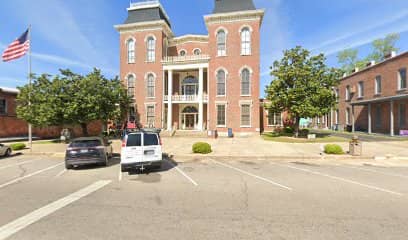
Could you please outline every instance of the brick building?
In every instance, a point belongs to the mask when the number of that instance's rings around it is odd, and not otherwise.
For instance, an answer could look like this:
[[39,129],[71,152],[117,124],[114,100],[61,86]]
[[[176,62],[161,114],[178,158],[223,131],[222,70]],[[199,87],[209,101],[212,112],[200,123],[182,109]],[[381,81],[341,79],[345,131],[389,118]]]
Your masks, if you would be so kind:
[[[28,123],[23,120],[17,118],[16,111],[16,98],[19,93],[19,90],[11,88],[0,87],[0,138],[19,137],[23,137],[28,135]],[[52,138],[59,137],[63,126],[55,126],[54,127],[38,128],[33,128],[33,136],[41,138]],[[93,122],[88,125],[88,130],[89,134],[94,135],[99,135],[102,130],[102,124],[99,122]],[[82,132],[80,127],[74,127],[74,136],[81,136]]]
[[333,119],[334,123],[343,126],[349,125],[354,131],[365,131],[369,133],[382,133],[391,135],[391,136],[404,134],[404,130],[408,130],[408,96],[407,83],[408,51],[399,55],[392,53],[383,61],[376,64],[375,62],[368,63],[365,69],[358,71],[358,69],[350,75],[343,78],[336,92],[339,97],[339,108],[334,113]]
[[239,133],[252,133],[261,131],[261,120],[259,95],[260,81],[260,31],[264,10],[256,9],[252,0],[214,0],[215,7],[212,13],[203,17],[208,31],[208,35],[194,35],[174,36],[169,16],[158,1],[147,1],[136,3],[132,3],[128,9],[128,17],[124,23],[115,27],[120,34],[120,76],[134,100],[134,105],[129,112],[129,120],[135,120],[145,126],[149,126],[171,130],[192,130],[201,131],[217,129],[221,133],[225,133],[229,127]]

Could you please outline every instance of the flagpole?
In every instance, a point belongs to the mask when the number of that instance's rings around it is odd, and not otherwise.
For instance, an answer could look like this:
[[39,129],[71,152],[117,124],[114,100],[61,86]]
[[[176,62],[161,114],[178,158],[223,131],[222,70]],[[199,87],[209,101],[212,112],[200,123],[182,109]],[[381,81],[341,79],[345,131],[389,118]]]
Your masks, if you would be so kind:
[[[28,75],[29,81],[29,91],[28,95],[29,103],[29,112],[31,112],[31,101],[32,81],[31,77],[32,73],[31,56],[31,45],[32,47],[31,38],[31,23],[29,26],[28,36],[29,42],[28,65],[28,69],[29,77]],[[32,127],[31,123],[29,123],[28,128],[28,136],[29,140],[30,152],[32,152]]]

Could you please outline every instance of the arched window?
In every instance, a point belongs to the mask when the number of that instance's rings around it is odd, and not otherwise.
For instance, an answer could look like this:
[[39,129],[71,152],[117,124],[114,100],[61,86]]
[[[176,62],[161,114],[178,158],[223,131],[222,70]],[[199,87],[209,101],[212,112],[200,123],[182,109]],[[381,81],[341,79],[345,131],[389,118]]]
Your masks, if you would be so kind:
[[147,79],[147,97],[150,98],[154,98],[155,96],[155,76],[152,74],[148,74]]
[[242,29],[241,34],[241,55],[250,55],[251,53],[251,36],[250,29],[247,27],[246,27]]
[[128,63],[134,63],[135,61],[135,41],[133,39],[129,39],[127,42],[127,53]]
[[225,96],[226,88],[226,75],[224,70],[219,70],[217,73],[217,96]]
[[128,95],[131,99],[132,98],[134,97],[135,89],[135,79],[134,75],[129,75],[127,78]]
[[246,68],[242,70],[241,75],[241,95],[250,95],[250,71]]
[[186,55],[186,51],[185,50],[181,50],[180,52],[180,56],[185,56]]
[[182,112],[183,113],[198,113],[198,111],[196,107],[190,106],[188,106],[184,108]]
[[187,76],[182,82],[182,95],[197,95],[198,93],[198,79],[193,76]]
[[154,38],[153,37],[149,37],[147,40],[147,61],[150,62],[154,62],[155,60],[155,42],[156,42]]
[[201,50],[199,49],[194,49],[193,54],[196,55],[200,55],[201,54]]
[[226,54],[226,34],[224,30],[219,30],[217,33],[217,55],[220,56],[225,56]]

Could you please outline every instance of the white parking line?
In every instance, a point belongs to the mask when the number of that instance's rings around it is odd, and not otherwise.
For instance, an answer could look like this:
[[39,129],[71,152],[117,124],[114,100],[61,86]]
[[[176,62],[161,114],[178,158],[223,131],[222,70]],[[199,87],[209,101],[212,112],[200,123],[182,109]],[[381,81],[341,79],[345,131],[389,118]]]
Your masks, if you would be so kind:
[[408,176],[399,174],[389,173],[384,172],[376,170],[364,168],[360,167],[348,166],[347,167],[359,170],[364,171],[375,173],[376,173],[388,176],[398,177],[408,179]]
[[296,167],[287,165],[279,164],[279,166],[283,166],[289,168],[305,172],[316,175],[318,175],[329,178],[357,185],[371,189],[395,195],[401,196],[405,195],[404,194],[397,192],[374,186],[362,183],[352,180],[347,179],[340,177],[335,176],[319,172],[303,168]]
[[0,185],[0,189],[15,183],[27,178],[34,176],[46,171],[50,170],[59,166],[63,165],[65,163],[61,163],[54,165],[41,170],[35,172],[24,176],[22,177],[17,178],[5,183]]
[[190,177],[179,168],[169,161],[168,162],[171,166],[172,164],[172,167],[176,169],[180,174],[190,181],[193,185],[198,186],[198,184]]
[[98,181],[94,183],[89,186],[67,196],[45,206],[32,212],[13,221],[5,225],[0,228],[0,240],[3,240],[18,232],[23,229],[47,216],[68,205],[102,188],[112,182],[109,180],[104,180],[102,181]]
[[64,168],[63,170],[58,173],[55,177],[56,178],[60,177],[61,176],[68,171],[67,170],[67,169]]
[[256,175],[246,171],[240,169],[224,163],[219,162],[215,160],[211,159],[211,161],[213,161],[215,163],[223,166],[237,171],[247,175],[255,178],[266,182],[279,187],[287,190],[292,191],[293,189],[289,187],[284,185],[262,177]]
[[122,181],[123,175],[121,167],[121,164],[120,163],[118,164],[119,166],[118,180],[119,182]]
[[0,171],[1,170],[15,166],[19,166],[27,163],[33,162],[33,160],[29,160],[29,161],[20,162],[20,163],[11,164],[4,166],[0,167]]

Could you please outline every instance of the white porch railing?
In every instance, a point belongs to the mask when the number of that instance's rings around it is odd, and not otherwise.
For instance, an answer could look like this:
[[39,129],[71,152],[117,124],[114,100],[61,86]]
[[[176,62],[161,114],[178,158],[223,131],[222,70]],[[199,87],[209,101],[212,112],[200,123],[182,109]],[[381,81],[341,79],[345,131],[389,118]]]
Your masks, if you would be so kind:
[[[199,96],[197,95],[172,95],[171,100],[177,102],[199,102]],[[206,94],[203,95],[203,100],[204,102],[208,101],[208,95]],[[164,97],[164,101],[168,101],[168,95],[165,95]]]
[[168,56],[163,58],[162,63],[167,64],[183,63],[188,62],[198,62],[207,61],[210,59],[209,55],[201,54],[199,55],[195,55],[177,56]]

